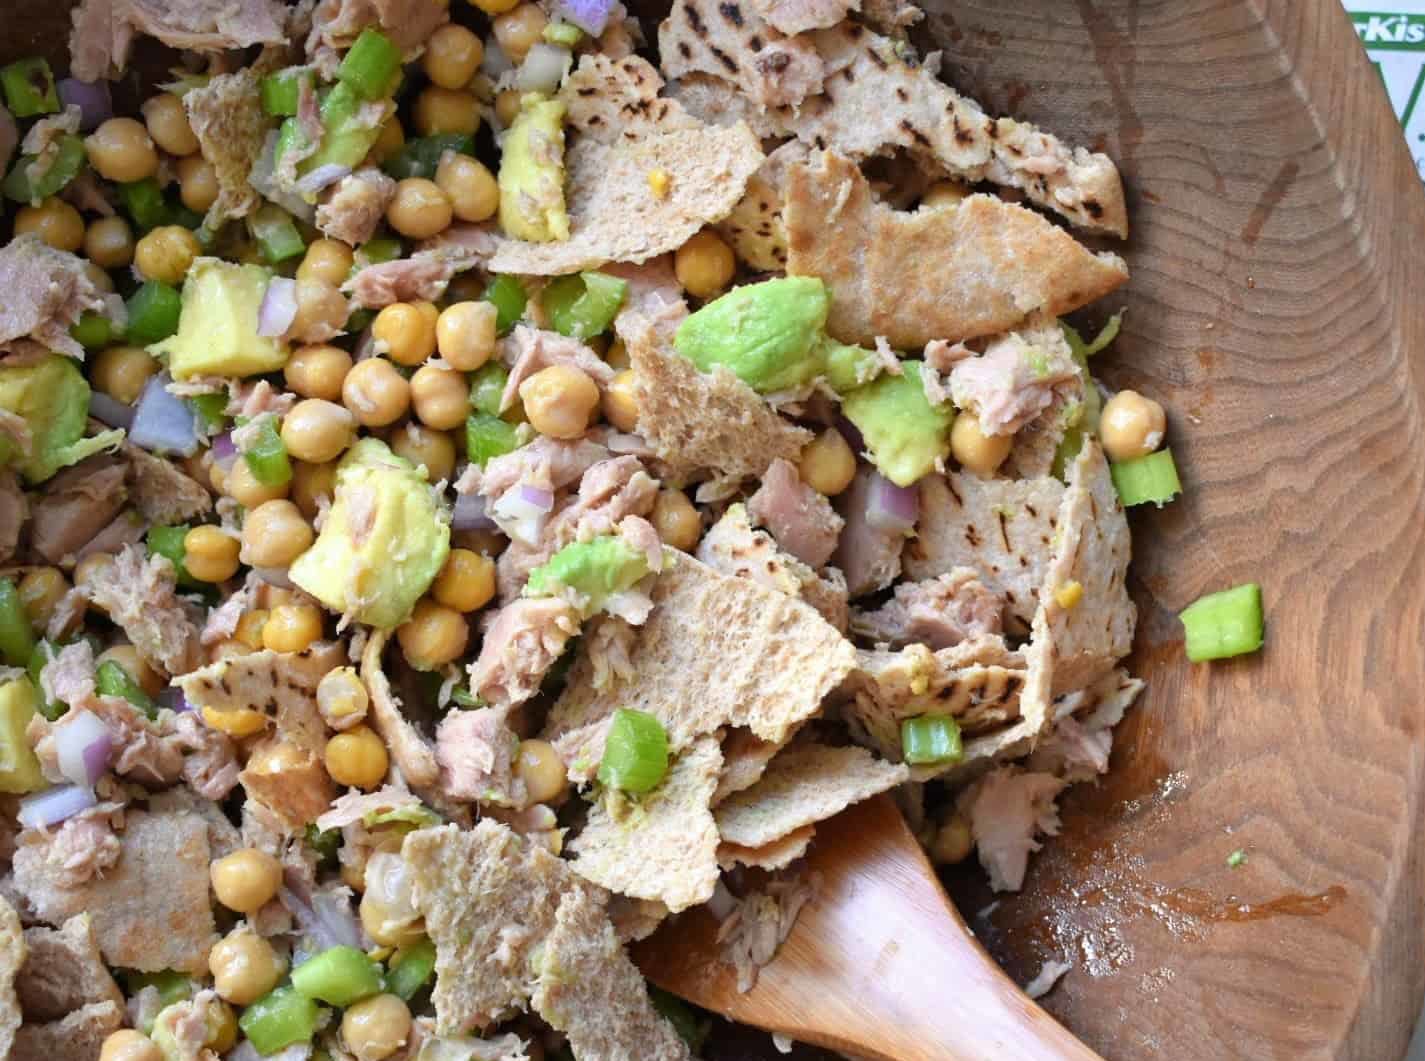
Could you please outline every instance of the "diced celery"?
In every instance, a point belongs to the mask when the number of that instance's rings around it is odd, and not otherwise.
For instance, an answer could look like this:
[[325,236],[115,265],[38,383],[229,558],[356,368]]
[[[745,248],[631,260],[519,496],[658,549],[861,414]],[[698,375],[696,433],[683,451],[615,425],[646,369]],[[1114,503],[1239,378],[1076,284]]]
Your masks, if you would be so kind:
[[1146,456],[1111,465],[1112,480],[1124,506],[1129,507],[1151,502],[1161,507],[1182,491],[1171,449],[1165,448]]
[[321,166],[333,164],[354,168],[360,164],[380,136],[381,122],[371,122],[363,109],[366,101],[347,83],[338,83],[331,90],[321,104],[321,120],[324,132],[321,143],[316,152],[299,164],[298,173],[304,175]]
[[543,306],[555,331],[567,336],[581,340],[601,334],[608,329],[623,303],[628,287],[626,280],[597,272],[585,272],[559,277],[546,286],[541,296]]
[[146,1016],[144,1023],[138,1030],[151,1035],[154,1018],[158,1013],[175,1003],[191,998],[197,991],[197,984],[186,975],[172,970],[164,970],[156,973],[142,973],[132,972],[124,975],[123,982],[129,994],[135,995],[145,987],[154,987],[158,994],[158,1007],[153,1013]]
[[143,232],[167,223],[170,215],[169,208],[155,179],[150,177],[142,180],[117,185],[121,205],[139,230]]
[[958,725],[952,716],[943,714],[928,714],[921,716],[904,719],[901,726],[902,754],[905,762],[912,765],[954,763],[963,756],[961,734]]
[[242,454],[255,480],[265,486],[281,486],[289,482],[293,475],[286,447],[278,433],[275,418],[266,417],[260,427],[257,441]]
[[54,76],[47,61],[41,57],[28,57],[8,64],[0,69],[0,84],[3,88],[6,103],[11,114],[18,119],[59,112],[60,106]]
[[1119,332],[1123,316],[1121,312],[1114,315],[1107,321],[1098,334],[1091,342],[1086,342],[1075,328],[1062,320],[1059,323],[1073,355],[1087,369],[1087,359],[1101,351],[1113,342]]
[[102,695],[121,697],[140,709],[150,719],[157,718],[157,705],[123,666],[111,658],[100,664],[96,672],[96,689]]
[[36,643],[26,667],[28,675],[37,691],[41,693],[36,705],[38,711],[49,721],[56,721],[67,709],[67,705],[59,701],[45,701],[43,694],[43,687],[40,679],[43,669],[57,654],[58,648],[47,639],[40,639]]
[[506,274],[494,276],[481,297],[486,301],[492,302],[497,307],[497,332],[501,335],[506,334],[523,316],[528,298],[521,282],[513,275]]
[[466,425],[467,459],[481,468],[493,458],[511,452],[518,447],[518,428],[504,420],[483,412],[475,412],[468,417]]
[[106,317],[86,309],[70,331],[71,336],[85,348],[90,350],[102,348],[112,343],[116,337],[116,331],[112,322]]
[[237,1024],[260,1055],[269,1055],[294,1044],[310,1042],[316,1031],[320,1015],[318,1005],[289,985],[277,988],[248,1006],[243,1012]]
[[1264,623],[1260,586],[1254,582],[1204,596],[1183,610],[1180,615],[1186,634],[1186,653],[1190,661],[1197,662],[1231,657],[1257,651],[1264,643]]
[[259,86],[262,105],[266,114],[276,117],[293,116],[297,114],[303,81],[310,83],[314,78],[311,70],[300,68],[283,69],[262,79]]
[[392,94],[401,66],[401,52],[387,36],[375,28],[367,27],[360,34],[342,61],[337,72],[337,79],[366,100],[376,100]]
[[389,960],[385,981],[385,990],[407,1001],[414,997],[433,977],[436,957],[435,946],[429,938],[424,938],[419,941],[396,951]]
[[387,237],[380,237],[368,241],[359,248],[355,256],[357,260],[353,267],[354,271],[364,265],[379,264],[399,259],[402,255],[402,245],[398,239]]
[[0,578],[0,661],[11,667],[26,667],[35,646],[35,641],[29,620],[15,584],[10,578]]
[[46,172],[36,181],[31,182],[29,170],[36,156],[25,155],[18,158],[4,182],[3,191],[5,196],[15,201],[28,203],[55,195],[80,173],[87,161],[82,139],[75,135],[65,134],[58,138],[56,155]]
[[387,174],[398,180],[416,177],[432,179],[442,156],[447,151],[453,151],[459,154],[474,155],[474,138],[464,134],[438,134],[432,136],[411,140],[404,144],[397,153],[384,164],[383,168]]
[[470,401],[473,408],[478,412],[493,416],[499,416],[502,396],[508,381],[508,371],[497,361],[491,360],[473,373],[471,377]]
[[181,297],[176,289],[162,281],[148,280],[131,295],[127,302],[128,319],[127,336],[135,345],[150,345],[177,333],[181,308]]
[[341,840],[341,833],[339,829],[320,830],[314,823],[306,827],[305,838],[308,845],[316,854],[321,863],[332,863],[337,859]]
[[616,710],[610,726],[597,776],[600,783],[628,792],[645,793],[657,787],[667,772],[669,756],[666,731],[660,721],[651,714],[637,710],[621,708]]
[[549,43],[571,49],[577,46],[583,36],[583,31],[577,26],[572,23],[557,20],[546,24],[542,34],[543,38]]
[[381,967],[362,951],[350,945],[339,945],[328,948],[308,959],[291,972],[292,987],[305,996],[340,1007],[346,1007],[382,991]]
[[230,399],[226,393],[210,393],[193,396],[190,402],[196,414],[209,432],[216,433],[221,431],[227,424],[226,408]]
[[249,228],[265,260],[270,264],[276,264],[302,254],[307,246],[291,217],[279,207],[269,203],[262,206],[248,219]]
[[189,573],[185,562],[186,554],[185,539],[190,527],[186,524],[167,526],[153,526],[148,530],[145,541],[150,554],[164,556],[173,564],[179,585],[196,588],[205,585]]

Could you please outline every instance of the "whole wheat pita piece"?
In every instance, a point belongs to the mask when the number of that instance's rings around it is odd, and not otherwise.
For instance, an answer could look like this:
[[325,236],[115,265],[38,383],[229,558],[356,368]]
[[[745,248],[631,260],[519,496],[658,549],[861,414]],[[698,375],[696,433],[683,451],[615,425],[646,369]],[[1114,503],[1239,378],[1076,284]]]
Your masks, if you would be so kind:
[[638,55],[631,55],[617,59],[601,53],[585,53],[577,66],[565,79],[558,96],[566,105],[566,125],[581,135],[605,144],[635,140],[654,132],[702,128],[704,124],[691,115],[676,100],[659,97],[664,81],[652,64]]
[[787,234],[783,216],[786,176],[791,165],[804,161],[810,150],[799,141],[789,140],[772,151],[749,180],[745,193],[727,217],[717,224],[717,230],[726,238],[738,257],[754,269],[769,271],[785,270],[787,262]]
[[710,899],[718,879],[718,834],[710,806],[723,760],[717,738],[704,736],[675,759],[660,786],[635,801],[610,788],[591,806],[584,828],[569,845],[573,869],[584,878],[615,893],[639,899],[660,901],[674,913]]
[[667,17],[659,26],[658,40],[661,67],[666,76],[675,80],[693,74],[711,75],[731,82],[758,108],[792,108],[821,91],[825,66],[808,40],[802,37],[790,37],[771,26],[747,3],[740,0],[674,0]]
[[555,742],[573,777],[588,779],[601,758],[607,722],[617,708],[628,707],[651,713],[665,726],[671,751],[680,752],[699,737],[729,726],[745,726],[764,741],[784,741],[795,727],[819,711],[824,697],[841,682],[855,664],[855,648],[806,604],[747,580],[722,575],[682,553],[674,553],[650,591],[655,605],[632,648],[630,677],[617,676],[597,690],[592,685],[592,665],[584,653],[576,659],[565,689],[550,712],[544,735]]
[[[543,243],[498,238],[488,266],[491,272],[551,276],[598,268],[609,262],[642,262],[679,247],[701,228],[728,216],[764,157],[758,141],[745,123],[724,128],[703,127],[663,129],[638,138],[606,145],[586,136],[566,152],[566,199],[570,206],[570,235],[567,240]],[[666,176],[666,184],[649,180],[656,171]]]
[[[109,1002],[122,1006],[124,996],[103,961],[90,914],[83,913],[69,919],[58,929],[38,925],[24,931],[26,952],[22,975],[15,981],[21,1007],[27,1020],[34,1022],[57,1020],[87,1004]],[[0,952],[9,953],[10,944],[0,939]],[[4,971],[0,967],[0,983],[4,983]],[[0,926],[1,938],[5,930]]]
[[736,86],[720,77],[691,72],[665,85],[665,98],[677,101],[686,111],[705,124],[725,127],[744,121],[760,140],[779,139],[789,135],[778,110],[762,110],[738,90]]
[[99,1057],[104,1041],[125,1023],[124,1007],[110,1001],[85,1004],[59,1020],[46,1023],[25,1023],[16,1032],[12,1049],[3,1055],[9,1061],[55,1061],[59,1059],[94,1059]]
[[726,871],[739,866],[759,869],[769,872],[780,870],[805,855],[815,834],[815,825],[805,825],[770,843],[754,848],[726,842],[719,845],[717,855],[719,866]]
[[903,556],[905,572],[913,581],[932,579],[962,566],[973,569],[987,588],[1005,598],[1007,616],[1017,619],[1027,630],[1039,605],[1039,595],[1053,552],[1066,487],[1050,476],[1027,480],[979,477],[968,471],[926,476],[920,484],[920,512],[916,537],[907,543]]
[[0,1057],[9,1057],[16,1033],[22,1022],[21,1008],[15,985],[17,975],[27,958],[27,946],[18,914],[5,898],[0,897]]
[[722,841],[753,849],[768,845],[803,827],[831,817],[847,807],[899,785],[911,776],[907,766],[877,758],[867,749],[857,746],[836,747],[807,741],[793,744],[773,759],[759,783],[730,797],[716,809],[715,816]]
[[934,339],[953,341],[1010,331],[1035,314],[1063,315],[1113,291],[1128,279],[1127,265],[1113,253],[1092,254],[1064,230],[1032,211],[988,195],[970,195],[956,207],[899,211],[875,201],[868,182],[853,162],[828,150],[790,169],[784,213],[788,239],[788,274],[820,276],[833,295],[827,331],[840,341],[871,346],[879,335],[897,349],[917,349]]
[[717,786],[711,803],[715,807],[732,794],[750,787],[763,775],[769,762],[791,740],[791,735],[780,741],[769,741],[759,738],[749,730],[738,727],[730,730],[724,739],[722,747],[723,762]]

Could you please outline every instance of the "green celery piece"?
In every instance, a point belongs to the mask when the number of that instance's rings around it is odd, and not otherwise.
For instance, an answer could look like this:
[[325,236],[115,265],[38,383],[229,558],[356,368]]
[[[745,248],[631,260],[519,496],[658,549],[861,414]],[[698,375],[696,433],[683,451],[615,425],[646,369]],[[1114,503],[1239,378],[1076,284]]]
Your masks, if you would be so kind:
[[146,178],[140,181],[118,184],[120,204],[138,229],[143,232],[167,223],[170,214],[168,205],[165,201],[162,192],[154,178]]
[[471,377],[470,401],[473,408],[478,412],[495,417],[499,416],[502,396],[508,381],[508,371],[497,361],[491,360],[473,373]]
[[542,33],[544,40],[552,44],[572,49],[577,46],[583,36],[583,30],[570,22],[555,21],[547,24]]
[[266,77],[260,82],[259,91],[264,112],[273,117],[293,116],[297,114],[303,81],[311,82],[314,76],[311,70],[299,68],[291,68],[279,71]]
[[1181,486],[1171,449],[1165,448],[1154,453],[1110,466],[1112,480],[1125,508],[1152,502],[1160,508],[1181,493]]
[[279,127],[278,136],[273,153],[274,161],[280,160],[288,151],[307,147],[309,142],[302,125],[295,116],[286,118]]
[[353,311],[347,320],[344,331],[355,336],[371,325],[376,315],[372,310],[363,308]]
[[164,970],[156,973],[128,973],[123,976],[124,985],[129,994],[136,994],[144,988],[151,986],[157,989],[159,1004],[146,1018],[144,1026],[138,1030],[151,1035],[154,1016],[172,1004],[191,998],[196,992],[197,984],[186,975],[172,970]]
[[554,330],[563,335],[580,340],[591,338],[607,330],[623,303],[628,287],[626,280],[593,271],[559,277],[550,283],[541,294],[542,303]]
[[131,295],[127,302],[128,317],[127,336],[134,344],[146,346],[160,341],[177,333],[181,308],[181,298],[178,290],[159,280],[148,280]]
[[111,344],[118,336],[113,324],[108,318],[87,309],[72,327],[70,331],[71,336],[87,350],[99,349]]
[[1086,342],[1076,328],[1061,319],[1060,326],[1074,356],[1087,371],[1087,359],[1100,352],[1113,342],[1120,330],[1123,314],[1121,312],[1112,316],[1104,325],[1097,336],[1090,342]]
[[652,1005],[673,1027],[694,1055],[698,1055],[711,1030],[712,1020],[676,996],[655,986],[650,985],[649,994]]
[[383,165],[383,170],[390,176],[398,180],[416,177],[433,179],[440,160],[446,151],[473,156],[475,150],[473,137],[465,134],[438,134],[409,141]]
[[1231,657],[1256,652],[1264,644],[1264,620],[1260,586],[1254,582],[1204,596],[1187,607],[1179,615],[1186,633],[1186,653],[1190,661],[1198,662]]
[[224,393],[197,394],[189,402],[206,429],[212,433],[222,432],[227,423],[226,408],[230,398]]
[[628,792],[645,793],[657,787],[667,772],[669,757],[666,731],[659,720],[651,714],[633,709],[620,708],[616,710],[606,738],[605,748],[597,776],[601,784]]
[[10,667],[26,667],[35,649],[35,640],[32,629],[14,582],[9,578],[0,578],[0,660]]
[[0,69],[0,85],[3,89],[7,107],[15,118],[26,118],[58,112],[60,107],[54,76],[47,61],[41,57],[27,57],[8,64]]
[[955,763],[962,758],[963,752],[960,729],[952,716],[944,714],[928,714],[902,720],[901,731],[902,749],[904,761],[911,765]]
[[497,333],[503,335],[510,331],[523,315],[527,304],[528,298],[523,286],[517,278],[511,275],[506,274],[493,277],[482,295],[483,300],[492,302],[497,308]]
[[243,1012],[238,1021],[240,1029],[261,1055],[269,1055],[294,1044],[310,1042],[316,1031],[321,1011],[316,1003],[299,992],[291,985],[279,987],[251,1004]]
[[430,981],[434,974],[436,955],[434,944],[428,937],[398,950],[390,958],[385,980],[385,990],[409,1002]]
[[355,90],[345,83],[338,83],[331,90],[321,105],[321,118],[324,134],[321,143],[316,152],[299,164],[298,173],[304,175],[323,165],[334,164],[355,168],[360,164],[380,136],[380,123],[368,124],[358,118],[365,102]]
[[165,557],[173,564],[178,583],[188,587],[197,588],[205,585],[189,573],[185,562],[186,554],[185,539],[190,527],[186,524],[169,526],[153,526],[148,531],[145,540],[149,553]]
[[518,447],[518,430],[516,426],[487,413],[475,412],[468,417],[466,424],[467,457],[470,462],[482,468],[493,458],[511,452]]
[[[27,672],[37,693],[42,697],[43,689],[40,678],[44,666],[53,659],[57,652],[56,646],[47,639],[41,639],[36,642],[27,665]],[[53,701],[37,701],[37,710],[50,722],[56,721],[67,711],[67,705],[57,700]]]
[[306,997],[344,1008],[373,995],[380,993],[382,989],[381,967],[358,948],[346,945],[332,946],[308,959],[291,972],[292,987]]
[[341,840],[341,834],[339,829],[320,830],[314,823],[306,827],[305,838],[308,845],[317,855],[319,862],[326,864],[334,864],[337,858]]
[[471,692],[466,686],[461,685],[456,687],[451,693],[451,701],[462,709],[473,709],[486,706],[485,701]]
[[286,447],[278,433],[275,418],[266,417],[260,429],[258,437],[254,445],[242,454],[256,481],[265,486],[281,486],[291,480],[292,471]]
[[348,86],[365,100],[376,100],[390,95],[395,88],[395,80],[400,74],[402,57],[400,51],[389,37],[372,27],[366,27],[360,34],[338,67],[337,80]]
[[36,181],[32,182],[28,172],[30,166],[35,160],[35,156],[25,155],[19,158],[4,181],[3,190],[5,197],[18,202],[28,203],[55,195],[80,173],[86,164],[87,158],[82,139],[76,135],[64,134],[58,138],[57,154],[47,171]]
[[248,220],[249,229],[267,263],[273,265],[305,253],[306,245],[291,216],[278,206],[268,203],[259,208]]
[[356,260],[353,265],[353,273],[364,265],[372,265],[397,260],[402,256],[403,250],[400,240],[389,237],[380,237],[368,241],[359,248],[355,256]]
[[156,704],[122,665],[111,659],[100,664],[96,672],[95,687],[99,694],[119,697],[126,700],[139,709],[151,720],[157,717],[158,709]]
[[167,205],[168,215],[168,223],[181,226],[195,231],[201,244],[205,246],[210,245],[213,237],[209,232],[205,239],[203,227],[204,215],[197,213],[178,201]]

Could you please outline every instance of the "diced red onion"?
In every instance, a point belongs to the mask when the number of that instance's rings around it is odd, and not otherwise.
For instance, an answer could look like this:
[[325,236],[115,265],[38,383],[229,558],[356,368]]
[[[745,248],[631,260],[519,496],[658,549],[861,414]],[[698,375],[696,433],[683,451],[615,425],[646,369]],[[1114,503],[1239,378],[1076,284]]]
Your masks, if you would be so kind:
[[76,814],[96,805],[97,799],[92,789],[77,785],[66,785],[55,787],[25,798],[21,802],[17,817],[23,827],[35,829],[50,829]]
[[211,441],[211,450],[214,462],[226,472],[230,469],[237,455],[237,449],[232,439],[231,432],[225,431],[213,437]]
[[172,711],[176,714],[184,713],[192,710],[192,706],[187,700],[181,688],[175,687],[167,687],[160,691],[155,698],[159,706]]
[[458,496],[452,511],[451,529],[458,531],[473,531],[494,529],[496,525],[494,519],[489,515],[485,498],[478,494],[464,494]]
[[604,32],[612,11],[614,0],[559,0],[557,7],[567,20],[597,38]]
[[93,389],[90,394],[89,415],[112,428],[129,428],[134,420],[134,407],[121,402],[109,395]]
[[294,187],[303,195],[313,195],[351,174],[352,168],[335,163],[329,163],[316,167],[295,182]]
[[293,916],[299,927],[321,949],[342,945],[363,948],[366,941],[361,925],[352,908],[349,891],[344,888],[313,889],[309,880],[293,867],[284,870],[284,885],[279,891],[280,900]]
[[531,484],[521,483],[517,489],[520,502],[546,513],[552,510],[554,498],[552,491]]
[[500,528],[510,537],[529,545],[537,544],[549,513],[553,506],[553,493],[545,489],[522,483],[506,491],[489,510],[491,516]]
[[516,87],[523,92],[534,92],[550,94],[556,92],[572,61],[571,53],[567,49],[544,42],[536,42],[529,50],[516,75]]
[[868,495],[866,517],[868,524],[877,529],[907,534],[913,531],[919,514],[918,491],[915,486],[899,487],[878,473],[873,471]]
[[80,710],[53,730],[59,770],[63,776],[76,785],[92,787],[103,775],[109,764],[112,753],[112,735],[103,722],[91,712]]
[[199,445],[194,412],[185,402],[168,391],[166,385],[171,380],[166,372],[152,377],[148,380],[137,404],[129,438],[132,443],[155,453],[188,457],[197,452]]
[[80,130],[88,133],[113,115],[113,109],[108,81],[88,82],[73,78],[62,78],[56,84],[58,95],[64,106],[75,105],[81,109]]
[[258,316],[257,335],[265,337],[280,337],[291,327],[297,313],[298,307],[296,295],[295,280],[282,277],[275,277],[269,282],[260,306]]

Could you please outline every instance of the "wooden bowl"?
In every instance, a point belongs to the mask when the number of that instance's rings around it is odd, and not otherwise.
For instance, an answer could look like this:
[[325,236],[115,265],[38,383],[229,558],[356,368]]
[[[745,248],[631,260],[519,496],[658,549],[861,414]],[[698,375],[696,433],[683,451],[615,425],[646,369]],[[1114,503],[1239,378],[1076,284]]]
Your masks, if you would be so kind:
[[[1111,772],[1098,788],[1076,787],[1064,801],[1064,833],[1034,860],[1024,892],[995,904],[968,869],[950,882],[974,928],[1021,983],[1052,958],[1074,967],[1043,1004],[1107,1058],[1396,1058],[1403,1052],[1422,997],[1420,822],[1425,723],[1425,322],[1419,295],[1425,264],[1425,195],[1381,88],[1337,0],[932,0],[921,41],[944,49],[946,77],[992,111],[1023,117],[1116,157],[1129,185],[1134,235],[1126,247],[1133,274],[1123,336],[1095,367],[1114,386],[1134,386],[1165,402],[1186,495],[1163,510],[1134,511],[1140,632],[1132,668],[1149,687],[1119,731]],[[1237,662],[1189,666],[1175,612],[1202,593],[1250,580],[1262,583],[1269,621],[1266,652]],[[4,57],[42,51],[63,62],[68,4],[27,0],[7,5]],[[762,1038],[757,1046],[723,1041],[710,1056],[776,1058]]]

